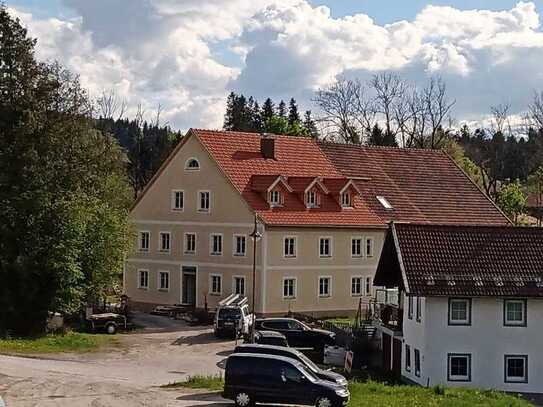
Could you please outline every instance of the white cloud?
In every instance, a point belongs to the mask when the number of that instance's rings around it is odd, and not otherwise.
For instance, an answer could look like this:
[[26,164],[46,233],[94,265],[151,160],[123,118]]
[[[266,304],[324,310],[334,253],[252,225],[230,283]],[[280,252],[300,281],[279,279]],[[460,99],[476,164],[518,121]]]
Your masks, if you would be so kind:
[[[177,128],[221,126],[226,94],[232,89],[260,97],[286,98],[293,96],[308,108],[311,92],[342,74],[364,78],[379,70],[396,70],[414,81],[423,81],[430,75],[439,74],[443,76],[457,101],[457,119],[474,120],[484,116],[491,104],[510,102],[515,113],[525,108],[533,88],[543,88],[543,74],[539,66],[543,57],[543,38],[535,5],[531,2],[520,2],[510,10],[498,11],[478,10],[464,11],[449,7],[427,6],[412,20],[381,26],[363,14],[333,19],[327,6],[313,7],[305,0],[152,0],[63,0],[79,17],[71,20],[43,19],[13,10],[29,28],[30,34],[39,38],[38,55],[45,59],[58,59],[81,76],[82,83],[94,94],[113,87],[134,106],[141,102],[150,112],[160,103],[164,108],[163,117]],[[218,50],[232,54],[226,59]]]

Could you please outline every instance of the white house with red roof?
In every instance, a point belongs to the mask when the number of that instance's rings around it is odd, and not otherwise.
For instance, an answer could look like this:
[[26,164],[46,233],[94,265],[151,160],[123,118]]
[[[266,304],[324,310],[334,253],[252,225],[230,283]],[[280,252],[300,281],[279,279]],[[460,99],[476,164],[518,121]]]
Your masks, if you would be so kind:
[[[134,305],[147,308],[159,304],[183,304],[196,307],[215,307],[218,301],[232,293],[240,293],[251,298],[253,261],[256,254],[255,304],[258,314],[282,314],[291,311],[322,315],[345,315],[355,313],[361,298],[366,303],[372,296],[372,283],[388,224],[392,219],[427,223],[508,225],[508,220],[499,210],[443,152],[436,151],[362,147],[317,142],[309,138],[191,129],[168,158],[133,206],[130,216],[137,234],[133,251],[126,261],[123,287]],[[254,254],[251,236],[256,218],[261,236]]]

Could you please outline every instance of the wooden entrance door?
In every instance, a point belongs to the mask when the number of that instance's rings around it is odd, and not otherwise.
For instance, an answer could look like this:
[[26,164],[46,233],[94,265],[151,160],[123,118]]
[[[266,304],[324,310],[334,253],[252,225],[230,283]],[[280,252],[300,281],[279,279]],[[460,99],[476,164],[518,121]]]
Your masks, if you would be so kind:
[[394,338],[393,341],[392,364],[392,371],[397,378],[401,377],[402,354],[402,342],[399,338]]

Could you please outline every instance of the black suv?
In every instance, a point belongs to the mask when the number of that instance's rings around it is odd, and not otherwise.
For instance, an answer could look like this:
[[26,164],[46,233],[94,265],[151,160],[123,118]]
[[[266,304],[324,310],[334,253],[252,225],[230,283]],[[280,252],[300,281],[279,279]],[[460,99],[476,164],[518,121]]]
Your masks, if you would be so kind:
[[319,367],[306,356],[302,353],[292,348],[286,348],[281,346],[277,346],[257,344],[243,344],[237,346],[234,351],[234,353],[266,354],[287,357],[294,359],[302,363],[305,367],[319,378],[323,380],[331,381],[346,388],[348,383],[344,376],[334,372],[322,369]]
[[319,407],[337,407],[346,405],[349,400],[349,391],[345,388],[334,383],[320,379],[310,371],[301,363],[293,359],[279,356],[256,354],[235,354],[229,356],[226,363],[224,392],[223,396],[228,399],[233,400],[238,407],[252,406],[256,402],[286,404],[294,404],[313,405]]
[[312,328],[295,319],[289,318],[267,318],[256,320],[256,329],[274,331],[282,333],[287,339],[289,346],[300,348],[312,348],[319,351],[323,350],[325,345],[335,345],[335,334],[329,331]]
[[284,335],[278,332],[272,331],[255,331],[255,343],[265,345],[273,345],[281,347],[288,347],[288,343]]

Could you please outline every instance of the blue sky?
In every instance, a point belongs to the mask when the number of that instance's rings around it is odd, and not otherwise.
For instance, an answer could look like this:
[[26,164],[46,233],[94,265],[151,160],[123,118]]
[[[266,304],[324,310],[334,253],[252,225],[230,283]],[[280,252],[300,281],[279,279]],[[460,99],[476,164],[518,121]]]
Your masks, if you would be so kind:
[[[423,87],[433,77],[441,77],[447,84],[449,97],[456,100],[453,120],[457,122],[486,123],[491,105],[510,103],[512,113],[518,117],[523,115],[535,90],[543,90],[543,33],[540,25],[543,14],[543,0],[435,0],[431,2],[416,0],[5,0],[38,40],[37,57],[46,60],[56,59],[75,72],[93,97],[113,88],[129,105],[128,115],[134,114],[140,102],[148,113],[160,104],[163,110],[162,117],[175,128],[198,127],[216,128],[221,126],[226,95],[231,91],[252,95],[261,101],[268,96],[277,100],[295,97],[302,109],[317,109],[311,100],[316,90],[328,86],[341,77],[358,78],[364,83],[377,73],[387,71],[398,73],[412,86]],[[322,12],[321,5],[328,6],[330,13]]]
[[[367,14],[380,24],[386,24],[405,19],[413,19],[427,4],[449,6],[461,9],[472,9],[501,10],[513,7],[518,2],[514,0],[435,0],[430,2],[419,0],[311,0],[310,3],[317,6],[324,5],[330,8],[332,16],[341,17],[358,13],[363,13]],[[43,16],[58,16],[63,17],[72,16],[73,12],[66,8],[61,0],[8,0],[9,5],[20,7],[36,12]],[[543,2],[539,1],[535,4],[541,14],[543,10]]]
[[[430,2],[419,0],[312,0],[311,3],[315,5],[325,5],[330,8],[333,16],[337,17],[359,13],[363,13],[367,14],[381,24],[387,24],[403,19],[412,20],[427,4],[446,6],[451,6],[460,9],[466,10],[470,9],[501,10],[512,8],[518,1],[512,0],[435,0]],[[540,13],[543,9],[541,2],[537,2]]]

